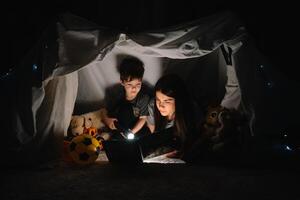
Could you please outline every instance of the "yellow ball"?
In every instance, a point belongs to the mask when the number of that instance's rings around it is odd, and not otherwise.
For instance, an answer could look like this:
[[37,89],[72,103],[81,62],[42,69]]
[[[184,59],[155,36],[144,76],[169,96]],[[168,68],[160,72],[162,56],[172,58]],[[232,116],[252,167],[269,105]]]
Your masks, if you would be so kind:
[[94,137],[90,135],[86,134],[82,134],[77,136],[72,139],[69,145],[69,152],[72,159],[77,163],[83,165],[94,163],[97,158],[98,158],[99,154],[103,147],[102,146],[101,142],[100,142]]

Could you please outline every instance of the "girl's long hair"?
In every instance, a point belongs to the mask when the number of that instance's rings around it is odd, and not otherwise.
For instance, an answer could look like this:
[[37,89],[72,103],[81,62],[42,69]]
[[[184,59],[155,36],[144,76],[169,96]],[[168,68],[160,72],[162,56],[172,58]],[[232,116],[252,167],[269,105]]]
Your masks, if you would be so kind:
[[[187,138],[192,131],[194,131],[195,121],[193,106],[194,105],[189,93],[184,82],[178,75],[172,74],[168,74],[159,79],[155,86],[155,92],[159,91],[165,95],[171,97],[175,99],[175,108],[174,131],[174,135],[178,137],[181,140],[182,148]],[[156,131],[160,131],[160,130],[164,129],[167,123],[167,118],[162,116],[157,108],[155,103],[154,115],[155,121],[155,127]]]

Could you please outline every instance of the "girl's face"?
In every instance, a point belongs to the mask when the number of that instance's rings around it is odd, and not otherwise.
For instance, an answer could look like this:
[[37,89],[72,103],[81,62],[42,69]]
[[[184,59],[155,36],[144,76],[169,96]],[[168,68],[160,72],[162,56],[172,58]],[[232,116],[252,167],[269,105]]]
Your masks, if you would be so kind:
[[167,117],[168,120],[173,120],[175,116],[175,99],[172,97],[167,96],[165,95],[160,91],[156,91],[156,105],[159,111],[162,116]]
[[126,94],[126,98],[129,100],[131,100],[135,98],[141,89],[142,84],[142,80],[138,79],[134,79],[130,81],[123,81],[120,83],[124,86]]

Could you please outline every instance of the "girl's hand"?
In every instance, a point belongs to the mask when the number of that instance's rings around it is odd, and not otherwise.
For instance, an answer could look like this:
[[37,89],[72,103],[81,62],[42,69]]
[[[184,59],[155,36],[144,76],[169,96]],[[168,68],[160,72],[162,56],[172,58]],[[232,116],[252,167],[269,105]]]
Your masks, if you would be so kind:
[[180,158],[181,156],[179,152],[180,151],[175,150],[173,151],[172,151],[166,154],[166,157],[169,158]]

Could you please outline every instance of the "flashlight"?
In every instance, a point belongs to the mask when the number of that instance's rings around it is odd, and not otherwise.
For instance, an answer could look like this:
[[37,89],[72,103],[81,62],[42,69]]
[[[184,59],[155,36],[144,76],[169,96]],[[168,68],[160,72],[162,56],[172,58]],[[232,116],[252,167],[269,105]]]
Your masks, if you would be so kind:
[[124,138],[129,140],[133,140],[135,136],[133,132],[132,133],[131,129],[126,129],[128,130],[121,131],[120,133]]
[[119,131],[120,133],[125,139],[132,140],[136,137],[135,136],[131,129],[125,129],[121,126],[120,125],[118,122],[114,122],[116,127]]
[[130,140],[134,139],[135,136],[131,130],[132,129],[129,129],[125,131],[125,135],[126,135],[128,140]]

